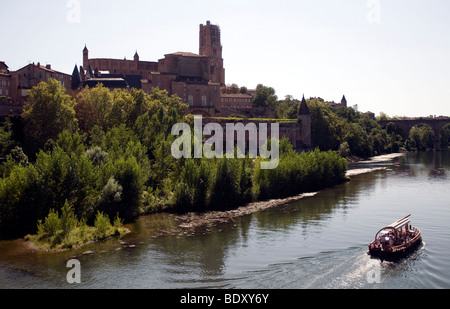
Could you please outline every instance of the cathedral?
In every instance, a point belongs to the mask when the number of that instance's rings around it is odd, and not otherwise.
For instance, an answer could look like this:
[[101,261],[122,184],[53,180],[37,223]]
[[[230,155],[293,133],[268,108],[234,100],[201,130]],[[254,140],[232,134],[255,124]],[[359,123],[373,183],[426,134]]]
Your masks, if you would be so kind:
[[[270,122],[269,118],[275,118],[274,112],[266,108],[257,108],[253,106],[253,94],[249,93],[225,93],[221,90],[226,87],[224,63],[222,55],[221,32],[219,26],[214,25],[207,21],[206,25],[200,24],[199,41],[199,54],[187,52],[179,52],[168,54],[156,62],[141,61],[137,51],[133,60],[100,58],[91,59],[86,45],[83,51],[83,66],[75,66],[72,77],[72,87],[73,95],[85,87],[94,87],[100,83],[110,89],[141,89],[149,94],[154,87],[165,90],[171,95],[176,95],[185,103],[189,105],[188,114],[200,115],[207,119],[213,117],[241,116],[245,119],[258,118],[260,122]],[[280,123],[280,138],[287,137],[298,151],[311,148],[311,116],[304,97],[299,107],[297,123]],[[244,123],[249,121],[243,119]]]
[[[184,52],[179,52],[168,54],[156,62],[141,61],[136,50],[133,60],[109,59],[104,58],[90,59],[87,45],[83,51],[83,66],[74,68],[72,79],[72,91],[78,91],[86,86],[93,87],[99,83],[111,89],[118,88],[135,88],[150,92],[152,88],[157,87],[168,91],[169,95],[176,95],[181,98],[183,102],[189,105],[189,112],[209,116],[214,116],[221,102],[221,89],[225,84],[225,75],[224,62],[222,56],[222,50],[220,30],[219,26],[213,25],[208,21],[206,25],[200,25],[200,43],[199,54]],[[252,96],[248,95],[244,98],[239,96],[239,100],[248,103]]]

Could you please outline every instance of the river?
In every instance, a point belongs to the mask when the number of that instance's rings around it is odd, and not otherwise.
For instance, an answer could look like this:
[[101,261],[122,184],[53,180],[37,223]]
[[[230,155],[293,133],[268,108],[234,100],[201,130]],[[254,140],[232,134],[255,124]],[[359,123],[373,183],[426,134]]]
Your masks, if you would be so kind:
[[[416,154],[412,153],[389,162],[359,163],[351,168],[382,168],[372,172],[352,176],[352,181],[320,192],[314,196],[274,208],[238,218],[232,222],[174,235],[158,235],[158,230],[174,225],[174,216],[161,214],[143,217],[131,226],[133,232],[122,239],[112,239],[105,242],[89,245],[81,249],[57,253],[31,252],[23,240],[0,241],[0,288],[133,288],[156,289],[211,288],[264,289],[341,289],[352,288],[375,289],[397,289],[450,288],[450,152],[428,152]],[[408,258],[395,262],[383,262],[368,255],[367,244],[371,242],[379,229],[411,213],[412,224],[422,230],[423,244]],[[67,281],[67,261],[74,258],[80,261],[81,269],[81,284],[71,286]]]

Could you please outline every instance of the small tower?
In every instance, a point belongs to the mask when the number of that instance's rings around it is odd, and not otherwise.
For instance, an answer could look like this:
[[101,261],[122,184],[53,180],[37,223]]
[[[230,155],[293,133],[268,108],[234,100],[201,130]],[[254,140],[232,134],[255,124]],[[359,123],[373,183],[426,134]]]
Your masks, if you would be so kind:
[[311,148],[312,143],[311,140],[311,116],[310,111],[304,96],[303,96],[298,112],[298,124],[300,128],[300,132],[299,139],[297,142],[297,148]]
[[84,68],[88,68],[89,64],[89,52],[86,45],[85,44],[85,48],[83,50],[83,66]]
[[134,56],[134,65],[136,70],[139,70],[139,56],[137,50],[136,51],[136,52]]
[[73,90],[77,90],[79,87],[81,83],[81,79],[77,64],[75,66],[72,75],[71,85],[71,89]]
[[344,95],[341,101],[341,106],[347,107],[347,101],[345,95]]

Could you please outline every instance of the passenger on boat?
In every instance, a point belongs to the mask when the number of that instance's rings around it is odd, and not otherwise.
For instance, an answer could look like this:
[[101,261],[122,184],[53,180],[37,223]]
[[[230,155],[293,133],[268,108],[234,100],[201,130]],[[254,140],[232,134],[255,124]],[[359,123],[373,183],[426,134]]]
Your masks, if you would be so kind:
[[381,245],[383,250],[385,250],[389,248],[390,246],[390,237],[386,235],[387,236],[382,237],[381,240]]

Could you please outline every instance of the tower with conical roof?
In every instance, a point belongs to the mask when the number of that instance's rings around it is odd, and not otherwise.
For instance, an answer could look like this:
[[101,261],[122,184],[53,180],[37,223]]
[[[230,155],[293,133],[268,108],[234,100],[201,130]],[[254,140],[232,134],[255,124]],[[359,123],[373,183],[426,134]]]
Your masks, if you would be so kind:
[[308,106],[304,96],[303,97],[299,107],[298,114],[298,123],[300,130],[299,138],[297,144],[301,144],[302,145],[297,145],[297,148],[311,148],[312,144],[311,135],[311,114]]
[[347,101],[345,95],[344,95],[341,101],[341,106],[347,107]]
[[136,70],[139,70],[139,58],[140,60],[138,53],[136,49],[136,52],[134,56],[134,65]]
[[81,79],[79,70],[77,65],[75,65],[72,75],[71,85],[71,89],[74,90],[78,89],[81,83]]
[[86,45],[85,46],[83,50],[83,66],[84,68],[88,68],[89,64],[89,52]]

